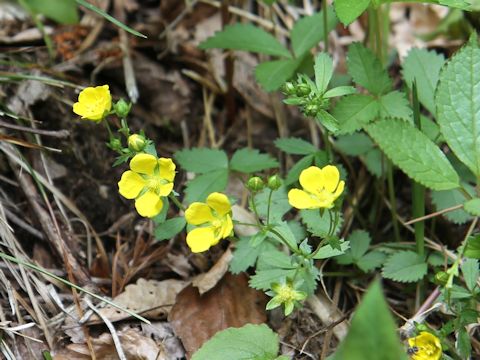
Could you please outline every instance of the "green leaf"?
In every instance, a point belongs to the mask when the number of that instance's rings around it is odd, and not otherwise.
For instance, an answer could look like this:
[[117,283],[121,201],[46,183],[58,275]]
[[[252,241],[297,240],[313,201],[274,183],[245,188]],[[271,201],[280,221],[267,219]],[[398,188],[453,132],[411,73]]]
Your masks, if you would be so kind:
[[350,86],[340,86],[329,90],[328,91],[324,93],[323,98],[329,98],[342,96],[354,94],[356,93],[356,89],[354,87]]
[[467,288],[471,291],[477,286],[477,281],[479,277],[479,263],[477,259],[473,259],[469,258],[470,259],[467,259],[461,264],[461,268]]
[[359,43],[354,43],[349,46],[349,48],[347,57],[348,71],[357,85],[360,85],[366,89],[371,93],[375,95],[381,95],[392,89],[392,82],[386,71],[370,49],[368,49]]
[[372,174],[378,178],[380,178],[384,172],[387,166],[385,157],[382,155],[381,151],[377,148],[372,148],[365,156],[365,164],[367,168],[370,172]]
[[[435,206],[437,211],[440,211],[463,203],[466,199],[464,194],[458,189],[451,189],[453,190],[437,191],[432,191],[431,194],[432,201]],[[463,209],[459,209],[454,211],[450,211],[442,215],[450,221],[456,224],[463,224],[467,222],[473,218]]]
[[369,233],[363,230],[356,230],[351,233],[347,239],[350,243],[350,249],[353,260],[356,262],[366,253],[370,244],[371,240]]
[[340,344],[332,360],[345,360],[349,359],[360,360],[406,360],[408,359],[397,335],[397,327],[390,313],[389,309],[382,292],[379,281],[375,281],[370,287],[356,311],[352,321],[350,329],[346,337]]
[[323,109],[319,109],[315,118],[316,121],[322,125],[330,132],[334,134],[338,132],[339,128],[339,124],[338,120],[329,113]]
[[332,115],[338,120],[340,129],[338,134],[349,134],[361,129],[365,125],[374,120],[379,115],[379,105],[376,99],[372,96],[368,95],[355,94],[347,96],[341,98],[333,110]]
[[285,185],[290,185],[298,181],[301,172],[307,168],[312,165],[315,156],[312,154],[313,155],[308,155],[299,160],[290,170],[285,180]]
[[[271,199],[270,212],[270,222],[280,222],[284,214],[289,211],[291,207],[288,200],[288,196],[286,188],[283,186],[278,189],[272,193]],[[266,218],[268,210],[268,201],[270,194],[270,189],[266,188],[257,194],[254,198],[257,210],[259,214],[262,218]]]
[[268,92],[277,90],[287,81],[294,75],[297,69],[305,58],[300,58],[291,60],[290,59],[284,60],[269,61],[261,63],[255,69],[255,76],[258,83]]
[[480,216],[480,198],[474,198],[472,199],[467,201],[464,205],[464,209],[470,214],[474,216]]
[[456,347],[462,359],[470,359],[471,357],[472,348],[470,336],[468,332],[466,331],[465,327],[461,327],[458,331],[457,338]]
[[155,239],[159,241],[164,240],[170,239],[182,231],[186,224],[185,217],[176,217],[167,220],[160,224],[155,227]]
[[252,173],[261,171],[266,169],[278,167],[279,165],[278,161],[273,158],[268,154],[261,154],[258,150],[246,148],[235,151],[230,163],[230,167],[232,170],[244,173]]
[[[329,210],[325,211],[321,217],[319,210],[301,210],[300,213],[302,222],[306,225],[309,232],[318,237],[325,238],[328,234],[331,219],[333,220],[334,216]],[[333,234],[334,235],[338,234],[340,230],[343,223],[343,218],[340,214],[340,218]]]
[[237,23],[237,24],[226,26],[223,31],[218,32],[213,36],[202,42],[198,47],[202,49],[210,49],[215,48],[247,51],[283,57],[291,58],[291,54],[284,46],[279,43],[277,39],[267,32],[251,24],[245,24]]
[[333,61],[331,57],[327,53],[321,52],[315,58],[314,68],[315,76],[315,80],[316,86],[320,94],[324,94],[327,89],[333,74]]
[[23,3],[28,7],[30,11],[36,14],[41,14],[59,23],[64,24],[75,24],[79,22],[77,5],[75,0],[64,0],[60,1],[56,0],[24,0]]
[[[296,22],[291,32],[292,49],[296,57],[300,57],[306,53],[315,46],[322,40],[325,38],[324,29],[324,20],[323,13],[320,12],[313,15],[304,17],[297,21]],[[334,29],[337,23],[337,18],[332,8],[330,6],[327,11],[327,31],[329,32]]]
[[197,173],[205,173],[221,169],[228,169],[228,159],[226,153],[221,150],[205,148],[193,148],[191,149],[186,149],[178,151],[174,154],[175,159],[185,171]]
[[276,248],[267,240],[255,247],[250,244],[251,237],[241,237],[239,241],[235,245],[235,249],[233,253],[233,258],[230,264],[230,270],[233,274],[237,274],[247,270],[249,267],[254,266],[258,258],[261,254],[265,252],[272,251]]
[[376,268],[381,267],[384,263],[387,255],[382,252],[378,251],[371,251],[363,256],[362,258],[358,260],[356,264],[362,271],[367,272],[368,272]]
[[290,137],[292,138],[280,138],[274,141],[276,147],[285,152],[289,154],[302,155],[308,155],[316,152],[317,148],[312,144],[302,139],[298,138]]
[[371,0],[335,0],[334,3],[336,13],[340,21],[346,26],[353,22],[356,19],[367,9],[370,4]]
[[298,248],[296,239],[291,229],[288,225],[287,222],[281,222],[280,224],[275,226],[273,230],[277,233],[269,232],[270,237],[280,243],[283,244],[286,242],[290,248],[296,249]]
[[441,68],[445,62],[444,56],[433,51],[429,51],[424,49],[413,48],[406,57],[402,66],[403,70],[403,78],[411,90],[413,82],[415,79],[417,87],[419,100],[422,104],[431,114],[436,115],[436,111],[434,99],[435,90],[437,86],[438,81]]
[[405,94],[402,92],[397,91],[393,91],[389,93],[381,96],[379,101],[380,111],[380,117],[385,118],[389,117],[401,119],[405,121],[413,122],[413,112],[410,106]]
[[413,251],[399,251],[388,258],[382,270],[382,275],[386,278],[401,282],[415,282],[423,278],[427,272],[427,265],[424,261],[423,258]]
[[255,275],[251,276],[249,281],[249,285],[253,288],[264,291],[269,290],[272,283],[279,282],[279,280],[287,277],[291,278],[296,274],[296,269],[288,269],[274,268],[276,269],[257,270]]
[[349,248],[350,245],[348,241],[345,241],[340,243],[340,251],[339,249],[335,249],[330,245],[326,245],[320,248],[318,252],[314,255],[313,259],[325,259],[338,256],[343,255]]
[[438,121],[442,133],[448,144],[457,157],[478,177],[480,176],[480,63],[480,50],[477,45],[476,37],[454,55],[452,59],[448,62],[441,73],[435,99],[438,113]]
[[209,340],[192,356],[191,360],[224,360],[227,353],[228,358],[234,360],[248,359],[255,360],[273,360],[277,358],[279,347],[279,342],[278,335],[271,330],[267,325],[263,324],[259,325],[248,324],[240,328],[228,328],[217,333]]
[[464,254],[465,257],[476,259],[480,259],[480,235],[475,235],[477,236],[472,236],[469,238],[465,247]]
[[195,201],[204,201],[209,194],[216,191],[220,192],[224,191],[227,185],[228,179],[228,169],[220,169],[196,176],[193,180],[189,181],[185,190],[185,202],[189,204]]
[[374,145],[370,138],[364,133],[357,132],[349,135],[338,136],[334,146],[343,153],[350,156],[357,156],[365,154],[372,149]]
[[459,178],[457,174],[443,152],[419,130],[409,123],[396,119],[388,119],[386,120],[381,120],[366,126],[366,130],[392,162],[400,168],[411,178],[423,185],[434,190],[446,190],[459,187]]
[[472,4],[471,0],[438,0],[438,4],[440,5],[447,6],[452,8],[456,8],[469,11],[472,9]]

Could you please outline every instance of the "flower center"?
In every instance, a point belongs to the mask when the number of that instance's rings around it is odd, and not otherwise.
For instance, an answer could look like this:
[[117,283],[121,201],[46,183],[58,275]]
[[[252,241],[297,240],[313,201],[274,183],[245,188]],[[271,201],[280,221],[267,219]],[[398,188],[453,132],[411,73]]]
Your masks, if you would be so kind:
[[159,177],[151,176],[153,177],[149,177],[146,182],[146,187],[150,190],[158,194],[159,193],[162,186],[165,185],[165,180]]
[[291,287],[287,285],[282,285],[280,289],[278,290],[277,295],[281,300],[283,302],[287,302],[295,300],[297,292]]

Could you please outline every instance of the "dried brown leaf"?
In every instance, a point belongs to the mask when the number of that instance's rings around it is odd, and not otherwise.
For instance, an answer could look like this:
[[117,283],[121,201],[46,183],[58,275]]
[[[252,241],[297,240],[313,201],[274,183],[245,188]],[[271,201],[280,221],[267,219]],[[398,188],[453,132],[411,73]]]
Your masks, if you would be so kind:
[[230,247],[220,258],[212,268],[208,272],[198,275],[192,282],[193,287],[197,287],[200,294],[201,295],[210,290],[220,281],[228,270],[230,262],[233,257]]

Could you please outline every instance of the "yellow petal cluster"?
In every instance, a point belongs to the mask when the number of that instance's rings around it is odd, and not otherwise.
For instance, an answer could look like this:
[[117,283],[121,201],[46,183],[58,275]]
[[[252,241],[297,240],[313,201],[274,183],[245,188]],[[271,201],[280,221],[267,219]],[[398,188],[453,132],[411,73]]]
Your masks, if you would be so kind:
[[153,217],[157,215],[161,212],[163,205],[162,197],[168,196],[173,189],[173,182],[175,175],[175,165],[171,159],[167,158],[158,158],[152,155],[142,153],[134,156],[130,162],[130,170],[124,172],[118,184],[120,194],[128,199],[135,199],[135,207],[138,213],[144,217]]
[[307,209],[332,208],[336,199],[341,195],[344,189],[345,182],[340,180],[340,174],[338,168],[328,164],[327,166],[320,168],[312,166],[302,171],[299,178],[299,182],[303,189],[291,189],[288,194],[289,203],[294,207],[298,209]]
[[215,192],[207,196],[206,203],[196,202],[192,203],[185,211],[185,217],[188,224],[198,226],[187,234],[186,241],[192,252],[197,253],[206,251],[212,246],[216,245],[221,239],[226,238],[231,235],[233,228],[233,224],[231,214],[231,205],[227,196],[221,193]]
[[428,332],[421,332],[418,336],[408,339],[409,348],[408,352],[412,360],[439,360],[442,355],[442,349],[440,341],[436,336]]
[[74,103],[73,108],[74,113],[82,117],[82,119],[86,119],[98,122],[102,120],[106,114],[112,109],[112,100],[108,85],[102,85],[104,86],[88,87],[81,91],[78,98],[78,102]]

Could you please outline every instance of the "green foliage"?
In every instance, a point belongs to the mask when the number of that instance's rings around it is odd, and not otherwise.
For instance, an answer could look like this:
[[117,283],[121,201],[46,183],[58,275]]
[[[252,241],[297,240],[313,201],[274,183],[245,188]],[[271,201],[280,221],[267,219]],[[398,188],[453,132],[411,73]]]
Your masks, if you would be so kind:
[[345,135],[337,137],[337,139],[335,143],[335,147],[343,153],[350,156],[357,156],[365,154],[372,149],[374,145],[370,138],[364,133],[357,132],[350,135]]
[[[330,220],[333,215],[328,211],[324,211],[322,216],[318,210],[301,210],[300,212],[302,221],[307,227],[308,231],[314,235],[322,238],[327,236],[329,231],[330,225]],[[343,217],[340,216],[338,223],[333,232],[335,236],[340,230],[343,223]]]
[[326,92],[329,83],[333,75],[333,60],[328,54],[324,53],[319,53],[316,57],[314,67],[315,78],[315,82],[316,88],[321,95]]
[[293,137],[291,138],[280,138],[274,141],[277,148],[289,154],[304,155],[308,155],[313,153],[317,151],[316,147],[310,143],[302,139]]
[[274,245],[269,241],[262,241],[257,246],[253,246],[251,242],[253,237],[241,237],[239,241],[236,243],[236,247],[233,254],[233,258],[230,264],[230,270],[233,274],[237,274],[247,270],[250,267],[255,265],[260,255],[265,252],[274,251],[275,249]]
[[256,79],[262,86],[266,91],[273,91],[278,89],[289,79],[294,75],[297,69],[304,60],[303,56],[302,58],[296,59],[291,59],[270,61],[264,62],[258,65],[255,70],[255,75]]
[[[466,199],[464,194],[458,189],[450,189],[452,190],[438,191],[431,191],[431,197],[432,201],[435,206],[437,211],[443,210],[463,203]],[[456,224],[463,224],[472,219],[472,218],[466,211],[462,209],[457,210],[448,212],[442,215],[450,221]],[[463,187],[468,187],[465,183]]]
[[438,121],[443,135],[448,144],[457,157],[478,177],[480,176],[480,135],[480,50],[477,44],[477,39],[474,35],[469,42],[449,60],[441,73],[435,99],[438,113]]
[[65,0],[61,1],[55,0],[24,0],[20,3],[25,5],[28,9],[30,11],[35,14],[41,14],[59,23],[64,24],[75,24],[79,22],[77,5],[75,0]]
[[354,230],[347,239],[350,245],[350,249],[343,255],[336,258],[335,260],[340,264],[345,265],[354,264],[358,266],[362,271],[367,272],[376,268],[382,265],[387,255],[379,251],[372,251],[367,253],[371,240],[370,236],[366,231],[360,230]]
[[461,268],[467,288],[471,291],[473,291],[477,286],[477,281],[479,278],[479,263],[477,259],[473,259],[469,258],[470,259],[466,259],[461,265]]
[[353,22],[357,18],[367,9],[370,4],[371,0],[335,0],[334,2],[335,10],[340,21],[346,26]]
[[267,32],[251,24],[243,24],[239,23],[227,26],[221,31],[220,31],[200,44],[198,48],[205,49],[212,49],[214,48],[249,51],[264,54],[290,58],[292,57],[290,53],[283,45],[279,43],[277,39]]
[[393,91],[381,96],[379,100],[380,118],[397,118],[406,121],[414,122],[412,117],[413,113],[405,94],[401,92],[397,91]]
[[465,247],[464,252],[464,256],[470,258],[476,259],[480,259],[480,235],[470,236]]
[[411,90],[414,81],[416,81],[419,101],[431,114],[436,115],[436,111],[434,99],[435,90],[438,82],[440,71],[445,62],[444,56],[436,53],[435,51],[430,51],[423,49],[418,49],[414,48],[409,52],[402,65],[403,71],[403,78]]
[[370,287],[354,315],[349,332],[334,355],[332,360],[342,360],[346,359],[365,360],[406,360],[407,357],[397,335],[396,326],[387,305],[381,290],[380,283],[376,280]]
[[256,208],[260,217],[265,219],[267,215],[268,209],[268,202],[269,198],[271,199],[270,206],[270,221],[274,222],[278,222],[282,220],[283,215],[291,209],[288,199],[287,191],[285,187],[280,187],[279,189],[273,192],[271,198],[270,197],[270,193],[270,189],[267,188],[258,193],[255,197],[253,201],[255,202]]
[[366,89],[371,93],[375,95],[381,95],[391,90],[392,86],[392,82],[388,75],[387,71],[383,67],[371,50],[358,43],[354,43],[349,46],[347,58],[348,71],[357,85],[360,85]]
[[178,151],[174,154],[175,159],[184,170],[196,173],[207,173],[216,170],[228,168],[228,159],[226,153],[221,150],[206,148],[194,148],[190,149],[185,149]]
[[401,282],[415,282],[423,278],[427,272],[427,265],[424,261],[423,258],[416,253],[411,251],[398,251],[388,258],[382,270],[382,275],[386,278]]
[[467,201],[464,205],[464,209],[470,214],[474,216],[480,216],[480,198],[474,198],[472,199]]
[[221,331],[216,334],[209,340],[192,356],[192,360],[224,360],[227,353],[230,360],[241,360],[245,359],[256,360],[273,360],[278,359],[279,343],[278,335],[272,331],[269,327],[263,324],[259,325],[248,324],[240,328],[231,328]]
[[411,178],[423,185],[434,190],[446,190],[459,187],[459,177],[441,150],[420,131],[411,124],[398,119],[387,119],[378,121],[367,126],[366,130],[392,162],[400,168]]
[[183,230],[186,224],[185,217],[175,217],[170,219],[169,219],[160,224],[155,227],[155,239],[159,241],[164,240],[170,239],[172,238]]
[[340,249],[333,248],[331,245],[326,245],[320,248],[317,253],[313,256],[313,259],[325,259],[334,257],[341,256],[349,249],[350,243],[347,241],[342,241],[340,244]]
[[204,201],[209,194],[216,191],[220,192],[224,191],[227,185],[228,181],[228,177],[229,173],[227,169],[219,169],[203,174],[197,176],[192,180],[188,182],[185,191],[185,196],[184,200],[187,204],[191,203],[195,201]]
[[267,154],[262,154],[257,150],[245,148],[236,151],[232,157],[230,164],[231,171],[233,170],[245,173],[249,173],[258,172],[267,169],[271,168],[278,167],[278,161],[273,158]]
[[339,134],[350,134],[360,129],[365,125],[374,120],[379,115],[379,106],[378,102],[374,97],[369,95],[356,94],[342,97],[335,107],[332,112],[333,117],[337,119],[340,127]]

